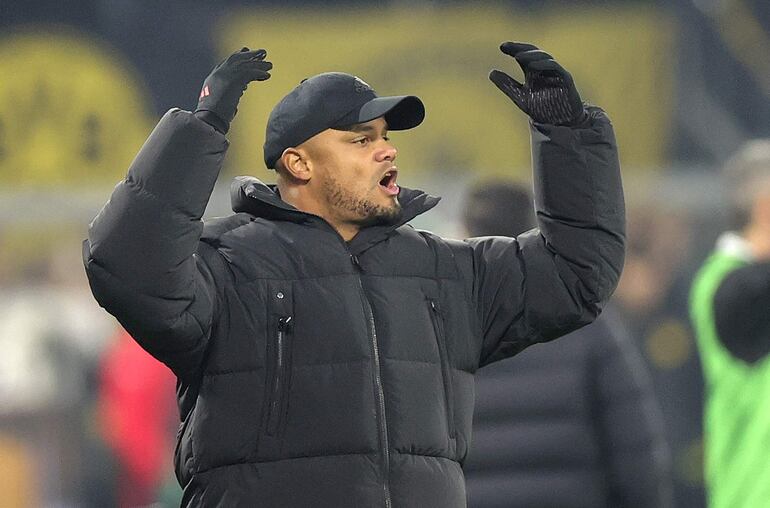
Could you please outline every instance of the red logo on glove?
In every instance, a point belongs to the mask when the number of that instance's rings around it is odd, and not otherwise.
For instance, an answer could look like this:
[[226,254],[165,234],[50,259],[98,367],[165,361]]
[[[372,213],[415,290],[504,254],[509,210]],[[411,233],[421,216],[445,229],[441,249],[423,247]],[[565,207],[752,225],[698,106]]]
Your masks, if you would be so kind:
[[201,99],[210,95],[209,89],[208,85],[205,85],[202,89],[200,93],[199,99]]

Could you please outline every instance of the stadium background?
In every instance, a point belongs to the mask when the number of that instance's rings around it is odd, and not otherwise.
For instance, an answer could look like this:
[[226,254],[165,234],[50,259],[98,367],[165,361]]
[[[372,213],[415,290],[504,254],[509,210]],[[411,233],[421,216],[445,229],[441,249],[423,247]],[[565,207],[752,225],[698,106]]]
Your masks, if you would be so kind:
[[240,46],[266,47],[275,66],[272,80],[250,86],[229,136],[232,142],[225,171],[206,214],[227,214],[229,178],[240,173],[272,180],[260,158],[265,120],[273,104],[301,78],[329,69],[356,73],[382,94],[416,93],[425,101],[428,116],[421,128],[392,136],[400,152],[401,182],[445,197],[437,209],[415,224],[445,235],[462,236],[458,219],[467,187],[480,179],[503,178],[529,182],[529,139],[525,117],[485,78],[493,66],[518,73],[515,63],[496,50],[502,40],[528,40],[551,52],[573,75],[584,98],[605,108],[613,119],[619,143],[629,212],[629,251],[624,276],[615,298],[650,366],[672,448],[678,507],[702,506],[700,413],[702,383],[685,307],[690,277],[725,224],[718,167],[745,139],[770,136],[770,4],[760,0],[581,1],[415,2],[296,2],[95,0],[0,2],[0,489],[2,506],[103,506],[120,487],[105,435],[100,396],[104,355],[115,341],[116,325],[91,299],[80,260],[80,242],[90,221],[161,114],[171,107],[193,108],[201,82],[215,63]]

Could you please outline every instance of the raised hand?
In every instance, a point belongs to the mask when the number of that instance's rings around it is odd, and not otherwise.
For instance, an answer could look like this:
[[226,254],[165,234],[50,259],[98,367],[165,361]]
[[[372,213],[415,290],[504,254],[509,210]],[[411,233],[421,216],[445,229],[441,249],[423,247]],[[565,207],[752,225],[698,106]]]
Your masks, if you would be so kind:
[[525,80],[523,85],[505,73],[496,69],[490,72],[489,79],[535,122],[562,125],[575,125],[581,122],[586,115],[581,99],[570,74],[547,53],[528,43],[514,42],[505,42],[500,47],[502,52],[516,59],[524,72]]
[[214,68],[203,83],[195,113],[223,133],[227,133],[230,125],[237,111],[237,106],[243,93],[246,89],[248,84],[253,81],[263,81],[270,78],[269,72],[272,68],[272,63],[264,60],[267,54],[265,49],[251,50],[245,47],[234,53]]

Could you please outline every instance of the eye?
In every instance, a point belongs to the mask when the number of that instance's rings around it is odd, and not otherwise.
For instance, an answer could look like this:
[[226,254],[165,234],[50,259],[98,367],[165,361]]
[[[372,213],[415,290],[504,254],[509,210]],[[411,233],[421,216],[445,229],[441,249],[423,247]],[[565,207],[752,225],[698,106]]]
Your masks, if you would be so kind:
[[357,138],[352,142],[362,145],[366,145],[369,140],[367,137],[362,137],[361,138]]

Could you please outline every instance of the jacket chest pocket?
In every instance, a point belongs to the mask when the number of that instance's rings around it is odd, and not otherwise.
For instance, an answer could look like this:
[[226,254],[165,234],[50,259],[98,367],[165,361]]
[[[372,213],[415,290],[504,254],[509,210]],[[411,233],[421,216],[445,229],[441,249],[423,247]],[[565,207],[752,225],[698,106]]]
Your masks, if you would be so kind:
[[281,436],[286,425],[289,409],[289,398],[291,382],[294,319],[293,312],[293,301],[290,283],[278,284],[270,284],[269,302],[267,318],[267,330],[265,339],[266,351],[266,371],[262,425],[265,434],[270,437],[277,438]]
[[448,433],[450,438],[455,438],[454,407],[454,397],[452,380],[451,375],[451,365],[449,357],[449,350],[447,346],[447,338],[445,334],[445,324],[441,309],[437,300],[429,298],[427,301],[428,309],[434,329],[434,334],[438,349],[444,390],[444,396]]

